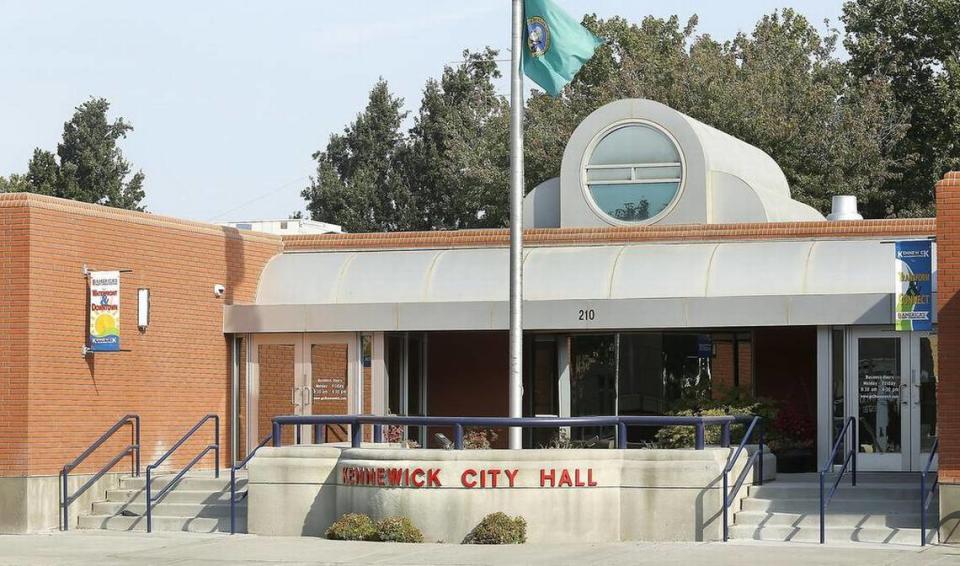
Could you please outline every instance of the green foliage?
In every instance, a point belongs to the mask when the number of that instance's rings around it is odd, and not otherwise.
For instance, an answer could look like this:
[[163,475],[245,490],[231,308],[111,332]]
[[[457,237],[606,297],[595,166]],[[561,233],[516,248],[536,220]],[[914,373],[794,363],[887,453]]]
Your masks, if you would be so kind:
[[387,542],[420,543],[423,542],[423,536],[421,531],[406,517],[389,517],[379,521],[376,526],[377,534],[377,540]]
[[804,17],[789,9],[762,17],[751,34],[740,33],[730,41],[720,42],[707,35],[696,35],[697,17],[691,18],[683,27],[675,16],[665,20],[647,16],[639,25],[617,17],[604,20],[588,15],[583,22],[606,42],[559,99],[536,93],[529,102],[526,136],[528,140],[526,158],[528,188],[558,174],[564,144],[578,123],[599,106],[620,98],[641,97],[661,102],[762,149],[777,161],[789,181],[794,198],[827,213],[833,194],[856,194],[866,214],[885,217],[889,194],[883,190],[884,182],[898,174],[889,150],[902,138],[906,126],[904,114],[896,105],[888,84],[850,76],[844,64],[836,56],[837,32],[821,35]]
[[855,0],[844,3],[842,19],[847,31],[844,44],[850,55],[848,66],[854,76],[888,85],[899,107],[909,114],[909,128],[904,139],[891,148],[890,155],[899,165],[900,175],[886,181],[885,188],[891,195],[886,213],[901,216],[930,215],[934,207],[934,183],[948,170],[960,168],[960,81],[960,36],[957,26],[960,21],[960,0]]
[[325,150],[314,152],[313,157],[317,162],[317,171],[310,184],[301,194],[307,201],[307,208],[312,218],[340,224],[348,231],[400,230],[409,227],[404,217],[409,208],[410,194],[400,175],[404,138],[399,126],[408,113],[402,111],[403,100],[392,96],[386,82],[381,79],[371,91],[366,109],[341,133],[332,135]]
[[349,513],[343,515],[328,528],[325,534],[326,538],[334,540],[355,541],[369,541],[377,539],[378,531],[377,526],[369,516],[359,513]]
[[30,190],[30,184],[23,176],[14,174],[7,178],[0,176],[0,193],[26,192]]
[[0,181],[0,191],[7,192],[26,191],[120,208],[142,210],[144,173],[138,172],[131,175],[132,167],[125,159],[116,143],[134,128],[121,117],[112,122],[106,118],[110,105],[104,98],[92,98],[76,108],[75,114],[64,126],[62,142],[58,146],[56,154],[36,148],[25,175],[12,175],[8,181]]
[[[697,32],[697,16],[682,24],[678,18],[647,17],[639,22],[586,15],[583,23],[605,42],[558,99],[536,92],[528,99],[525,117],[525,177],[527,190],[558,174],[565,145],[576,126],[593,110],[618,98],[639,97],[661,102],[762,149],[777,161],[790,184],[793,198],[828,213],[833,194],[854,194],[867,218],[928,215],[933,211],[933,185],[945,170],[960,166],[960,36],[955,29],[960,17],[960,0],[856,0],[844,4],[845,44],[851,59],[843,62],[836,53],[842,35],[832,28],[823,34],[795,10],[786,9],[763,16],[751,31],[723,41]],[[369,106],[341,136],[332,136],[326,150],[317,153],[318,174],[304,194],[313,218],[342,224],[348,230],[462,229],[505,226],[508,217],[509,115],[507,99],[496,91],[498,52],[489,48],[479,53],[465,52],[462,64],[444,69],[441,79],[428,81],[412,129],[401,133],[402,102],[389,96],[384,82],[375,85]],[[637,207],[618,212],[624,218],[639,219],[649,212]]]
[[[760,416],[769,430],[777,415],[777,407],[773,401],[748,395],[736,388],[732,388],[716,399],[710,400],[685,400],[674,405],[666,414],[680,416],[716,416],[741,415]],[[657,445],[664,448],[692,448],[695,444],[695,429],[691,426],[663,427],[656,433]],[[706,426],[705,431],[705,441],[708,446],[720,444],[721,426]],[[731,442],[740,442],[747,426],[738,424],[731,427]]]
[[526,542],[526,520],[520,516],[512,518],[501,511],[485,516],[481,521],[465,538],[464,543],[469,544],[521,544]]

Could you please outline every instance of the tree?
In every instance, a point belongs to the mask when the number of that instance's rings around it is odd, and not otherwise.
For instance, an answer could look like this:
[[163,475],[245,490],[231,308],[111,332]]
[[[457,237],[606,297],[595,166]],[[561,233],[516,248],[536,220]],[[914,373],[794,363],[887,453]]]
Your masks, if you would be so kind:
[[21,175],[14,174],[7,178],[0,176],[0,193],[26,192],[30,190],[27,180]]
[[507,143],[509,130],[508,101],[496,92],[493,80],[500,77],[496,62],[497,51],[488,48],[478,53],[464,51],[462,63],[456,67],[446,67],[440,80],[430,80],[426,85],[420,109],[410,133],[410,147],[404,154],[404,172],[414,199],[410,229],[460,229],[504,226],[508,218],[509,150]]
[[367,106],[342,133],[332,135],[325,150],[314,152],[313,157],[317,162],[317,171],[310,184],[302,193],[312,219],[338,223],[348,231],[398,230],[406,228],[410,199],[410,193],[400,173],[399,156],[404,147],[404,137],[401,131],[401,124],[407,113],[402,111],[403,100],[390,94],[387,82],[381,79],[371,90]]
[[843,20],[848,33],[844,44],[850,55],[849,68],[854,76],[882,81],[890,86],[898,104],[909,114],[909,128],[904,139],[890,148],[891,157],[901,165],[901,175],[888,181],[886,187],[891,194],[891,213],[900,216],[931,215],[934,204],[933,185],[947,170],[960,167],[960,34],[957,27],[960,20],[960,0],[857,0],[844,3]]
[[827,213],[833,194],[855,194],[869,217],[889,216],[887,181],[898,176],[897,161],[889,152],[906,130],[905,117],[898,109],[888,87],[883,82],[849,76],[843,63],[835,57],[836,31],[823,36],[800,15],[789,9],[763,17],[752,32],[721,43],[705,35],[695,36],[696,16],[681,28],[676,16],[665,20],[649,17],[636,26],[619,17],[604,21],[588,15],[583,22],[606,41],[569,86],[561,99],[535,93],[529,103],[527,134],[527,155],[527,188],[558,174],[563,144],[577,124],[596,107],[619,98],[640,97],[659,101],[766,151],[784,170],[795,198]]
[[[791,186],[793,197],[827,213],[835,194],[854,194],[867,217],[885,217],[926,210],[915,194],[897,190],[898,183],[906,184],[907,159],[897,148],[909,128],[909,114],[897,100],[890,81],[876,74],[854,73],[835,53],[840,36],[835,29],[822,34],[795,11],[787,9],[762,17],[752,32],[723,42],[696,33],[696,15],[682,26],[677,17],[663,19],[648,17],[635,24],[617,16],[606,20],[586,15],[583,23],[605,41],[558,99],[535,91],[528,100],[525,119],[525,190],[558,175],[565,144],[578,124],[591,112],[606,103],[623,98],[637,97],[656,100],[762,149],[778,162]],[[461,65],[445,68],[441,79],[428,81],[413,127],[405,138],[390,128],[391,159],[374,152],[371,158],[393,174],[344,177],[337,161],[321,162],[313,186],[329,187],[323,191],[305,191],[314,218],[343,224],[347,230],[454,229],[504,226],[508,220],[509,116],[507,100],[495,91],[497,51],[489,49],[479,53],[465,52]],[[397,208],[397,218],[385,222],[375,199],[386,193]],[[638,218],[649,213],[638,202],[620,212],[625,217]],[[891,206],[902,193],[905,204]]]
[[92,98],[77,107],[72,119],[65,123],[62,141],[58,146],[56,154],[36,148],[25,175],[13,175],[6,184],[0,183],[0,188],[12,191],[25,191],[133,210],[142,210],[144,175],[141,170],[131,176],[132,166],[127,162],[116,143],[134,128],[121,117],[110,123],[106,116],[111,104],[102,98]]

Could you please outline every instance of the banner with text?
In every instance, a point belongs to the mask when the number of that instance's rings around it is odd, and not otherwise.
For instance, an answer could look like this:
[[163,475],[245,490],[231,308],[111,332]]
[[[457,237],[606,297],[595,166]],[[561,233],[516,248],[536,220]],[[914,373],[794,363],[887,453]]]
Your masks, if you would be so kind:
[[90,273],[89,318],[89,347],[91,351],[120,351],[120,273],[116,271],[99,271]]
[[895,250],[896,280],[894,311],[895,330],[906,331],[925,331],[932,330],[932,243],[928,240],[896,242]]

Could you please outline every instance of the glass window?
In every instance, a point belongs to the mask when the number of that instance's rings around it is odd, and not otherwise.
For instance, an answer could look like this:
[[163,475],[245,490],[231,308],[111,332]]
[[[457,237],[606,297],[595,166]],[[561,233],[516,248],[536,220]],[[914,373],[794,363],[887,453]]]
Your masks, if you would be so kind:
[[938,377],[938,360],[937,351],[938,343],[936,335],[920,337],[920,373],[919,377],[920,411],[920,426],[921,452],[929,453],[937,436],[936,392]]
[[630,124],[615,129],[604,136],[594,147],[585,171],[585,177],[590,195],[597,207],[611,217],[624,222],[643,222],[661,213],[677,196],[683,177],[681,157],[676,144],[662,131],[650,125],[642,124]]

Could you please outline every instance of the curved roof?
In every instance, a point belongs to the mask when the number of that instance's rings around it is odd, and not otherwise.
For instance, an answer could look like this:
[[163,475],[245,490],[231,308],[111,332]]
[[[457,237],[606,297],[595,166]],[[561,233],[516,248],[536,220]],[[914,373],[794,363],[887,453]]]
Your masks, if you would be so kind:
[[[631,328],[800,324],[877,324],[890,322],[894,269],[892,244],[878,239],[864,240],[747,241],[544,247],[528,248],[524,255],[525,327],[530,329]],[[255,305],[226,307],[225,330],[233,332],[424,329],[505,329],[508,280],[508,248],[479,248],[281,253],[269,262],[262,275]],[[603,310],[602,320],[579,321],[571,314],[576,307]]]
[[[890,244],[875,241],[803,241],[652,244],[644,245],[545,247],[524,250],[524,296],[525,300],[598,299],[888,293],[892,288],[894,263]],[[468,249],[329,252],[282,254],[270,261],[262,276],[256,303],[268,305],[303,304],[506,301],[508,289],[508,248],[478,248]]]
[[564,150],[559,181],[550,180],[537,187],[527,198],[528,207],[533,209],[525,222],[532,227],[615,226],[629,224],[610,217],[592,208],[582,171],[594,143],[613,127],[633,123],[653,124],[670,133],[679,147],[684,170],[681,188],[665,213],[650,220],[654,224],[707,224],[753,222],[823,221],[824,217],[815,209],[792,198],[787,178],[772,157],[759,148],[655,101],[643,99],[623,99],[608,103],[588,115],[574,130]]

